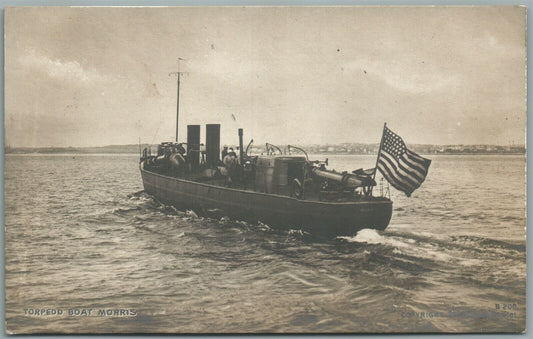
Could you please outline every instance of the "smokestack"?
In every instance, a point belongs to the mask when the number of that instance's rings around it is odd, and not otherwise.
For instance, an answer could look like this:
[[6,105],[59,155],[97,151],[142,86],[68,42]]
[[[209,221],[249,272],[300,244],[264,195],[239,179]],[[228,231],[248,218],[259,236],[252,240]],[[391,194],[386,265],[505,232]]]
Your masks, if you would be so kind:
[[206,124],[206,164],[208,168],[213,168],[219,165],[220,148],[220,124]]
[[199,150],[200,146],[200,125],[187,125],[187,153],[190,165],[191,165],[191,171],[197,171],[199,167],[200,157]]
[[239,141],[239,155],[240,163],[243,164],[244,160],[243,140],[243,129],[241,128],[238,129]]

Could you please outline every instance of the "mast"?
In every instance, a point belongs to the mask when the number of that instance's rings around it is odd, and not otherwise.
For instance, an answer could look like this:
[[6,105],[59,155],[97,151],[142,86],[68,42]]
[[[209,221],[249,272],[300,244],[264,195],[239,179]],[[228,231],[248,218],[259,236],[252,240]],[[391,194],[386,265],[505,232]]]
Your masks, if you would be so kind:
[[171,75],[177,75],[177,99],[176,118],[176,126],[175,141],[178,142],[178,138],[179,120],[179,110],[180,90],[180,76],[182,72],[180,72],[180,61],[185,59],[181,58],[178,58],[178,71],[169,73],[169,77]]
[[[179,102],[180,94],[179,96],[180,86],[180,73],[178,70],[177,75],[177,102],[176,121],[176,126],[175,141],[178,142],[178,138],[179,120]],[[178,68],[179,70],[179,67]]]

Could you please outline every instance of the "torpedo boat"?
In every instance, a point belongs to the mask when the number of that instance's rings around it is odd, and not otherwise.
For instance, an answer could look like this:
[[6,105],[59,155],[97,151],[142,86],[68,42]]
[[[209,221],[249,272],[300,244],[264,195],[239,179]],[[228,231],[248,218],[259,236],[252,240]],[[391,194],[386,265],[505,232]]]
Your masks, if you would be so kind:
[[310,160],[303,149],[288,145],[284,151],[274,145],[266,144],[264,155],[249,155],[243,148],[243,130],[239,129],[239,153],[223,151],[220,158],[220,124],[208,124],[205,147],[199,143],[200,125],[189,125],[187,143],[168,142],[158,145],[157,153],[153,155],[149,149],[144,148],[140,161],[140,168],[145,192],[165,204],[172,205],[181,210],[192,210],[199,214],[218,218],[223,216],[252,223],[262,222],[272,228],[300,230],[319,236],[329,237],[354,235],[363,228],[384,230],[389,223],[392,212],[392,201],[386,196],[374,196],[373,189],[376,185],[373,175],[374,170],[355,170],[351,172],[337,172],[326,168],[328,161]]
[[392,202],[387,194],[388,190],[381,187],[380,194],[376,195],[375,169],[357,169],[350,172],[339,172],[327,168],[328,160],[311,160],[304,149],[289,145],[283,149],[267,142],[261,155],[248,154],[254,139],[244,149],[243,140],[243,129],[238,128],[238,153],[230,149],[220,149],[220,124],[206,124],[205,143],[200,142],[200,125],[187,125],[187,142],[178,142],[179,96],[179,76],[178,72],[178,102],[176,130],[176,141],[160,143],[154,153],[147,147],[141,152],[140,169],[145,192],[164,204],[169,204],[181,210],[194,210],[197,214],[215,218],[228,217],[233,220],[265,224],[274,229],[289,230],[301,230],[320,237],[351,236],[365,228],[383,230],[388,226],[392,212]]

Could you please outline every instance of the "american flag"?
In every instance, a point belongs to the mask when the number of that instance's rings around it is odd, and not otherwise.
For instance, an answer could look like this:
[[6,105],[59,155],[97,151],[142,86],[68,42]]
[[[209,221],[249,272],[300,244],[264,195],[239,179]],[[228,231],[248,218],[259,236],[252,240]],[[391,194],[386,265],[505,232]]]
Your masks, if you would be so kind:
[[382,144],[378,158],[377,167],[382,175],[389,181],[392,186],[403,192],[409,197],[413,191],[419,187],[425,179],[427,175],[431,160],[422,157],[408,149],[401,137],[393,132],[385,126],[383,135]]

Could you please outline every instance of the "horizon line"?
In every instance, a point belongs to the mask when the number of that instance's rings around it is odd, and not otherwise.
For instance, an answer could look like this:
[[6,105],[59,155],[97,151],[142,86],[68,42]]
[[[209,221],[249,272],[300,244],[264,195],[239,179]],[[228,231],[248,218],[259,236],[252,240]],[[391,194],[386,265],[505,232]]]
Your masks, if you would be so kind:
[[[48,148],[94,148],[117,147],[131,146],[148,145],[157,145],[161,143],[148,143],[144,142],[142,143],[116,144],[112,144],[97,146],[96,145],[90,146],[22,146],[4,145],[4,149],[11,148],[29,148],[33,149]],[[437,146],[496,146],[505,147],[509,146],[514,147],[526,147],[526,144],[490,144],[486,143],[470,144],[461,143],[457,144],[443,144],[421,143],[406,143],[406,145]],[[322,146],[331,145],[354,144],[373,145],[379,145],[379,142],[370,143],[360,142],[341,142],[339,143],[326,143],[304,144],[295,144],[295,146],[313,146],[318,145]]]

